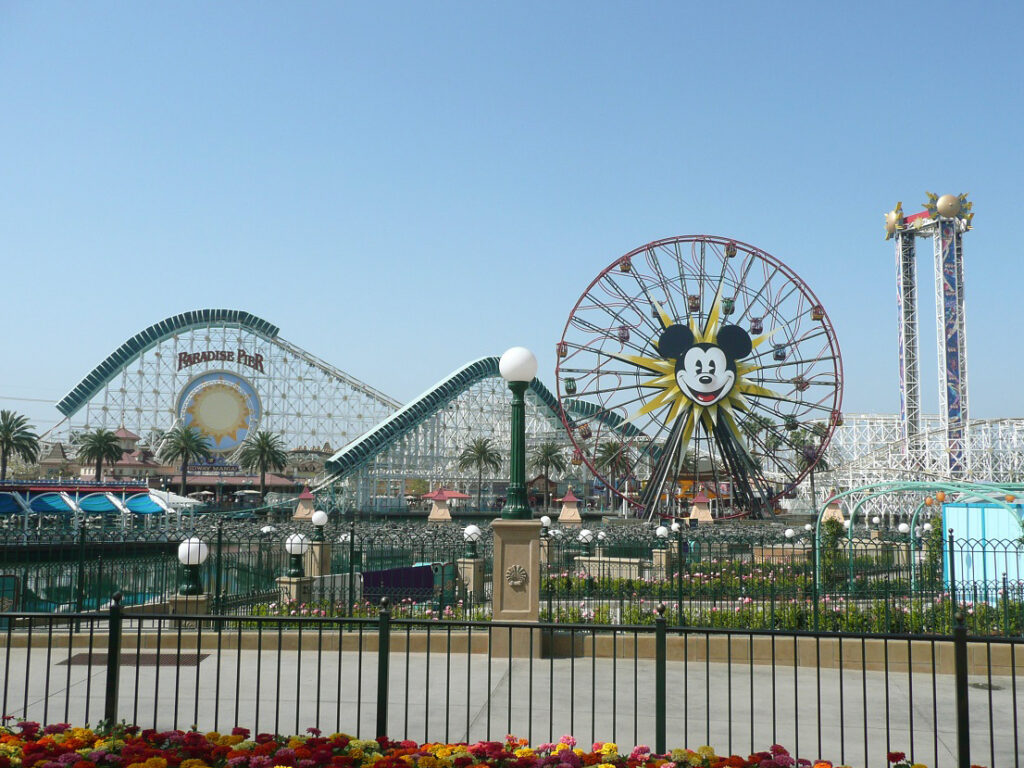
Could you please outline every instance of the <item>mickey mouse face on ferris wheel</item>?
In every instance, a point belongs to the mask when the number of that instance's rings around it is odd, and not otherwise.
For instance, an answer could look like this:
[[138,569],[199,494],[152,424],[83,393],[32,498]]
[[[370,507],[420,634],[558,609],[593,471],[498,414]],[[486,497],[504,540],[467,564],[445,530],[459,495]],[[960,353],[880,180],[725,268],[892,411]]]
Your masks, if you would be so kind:
[[752,341],[744,329],[735,325],[727,325],[720,328],[714,342],[695,342],[694,333],[685,325],[675,324],[665,329],[659,338],[657,345],[659,354],[664,358],[676,358],[675,377],[680,390],[696,403],[705,407],[713,405],[727,397],[737,380],[736,361],[749,355],[752,350]]

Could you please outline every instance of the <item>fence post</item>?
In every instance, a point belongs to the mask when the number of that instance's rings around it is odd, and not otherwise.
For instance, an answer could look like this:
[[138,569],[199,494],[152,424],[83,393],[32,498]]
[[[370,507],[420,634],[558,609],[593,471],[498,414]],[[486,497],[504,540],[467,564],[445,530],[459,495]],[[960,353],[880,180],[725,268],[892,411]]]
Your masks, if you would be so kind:
[[1003,614],[1004,636],[1010,636],[1009,606],[1008,582],[1007,573],[1003,571],[1002,578],[1002,602]]
[[949,565],[950,587],[950,594],[954,613],[956,610],[957,603],[956,586],[956,573],[954,555],[954,528],[948,528],[948,537],[947,556]]
[[215,587],[213,605],[213,614],[221,613],[222,587],[223,537],[223,519],[219,519],[217,525],[216,553],[215,570]]
[[664,603],[660,603],[657,608],[655,643],[656,662],[655,677],[656,716],[655,747],[655,752],[659,754],[666,754],[666,710],[667,706],[666,699],[666,622],[665,615],[666,607]]
[[383,597],[380,602],[380,607],[378,631],[378,665],[376,734],[378,738],[387,736],[388,726],[388,689],[390,642],[390,617],[389,602],[387,597]]
[[820,617],[819,608],[818,564],[817,562],[818,556],[817,548],[818,544],[817,537],[817,531],[815,530],[814,540],[812,541],[811,554],[812,597],[813,629],[817,633],[819,630]]
[[957,729],[957,768],[970,768],[970,742],[968,688],[967,644],[966,640],[967,634],[964,614],[960,611],[956,611],[954,618],[955,623],[953,631],[954,644],[955,686]]
[[[76,599],[75,609],[76,613],[81,613],[84,608],[85,574],[85,548],[86,526],[84,516],[79,527],[78,554],[77,572]],[[78,631],[79,625],[76,621],[76,631]]]
[[122,609],[121,605],[122,595],[120,591],[113,595],[113,601],[109,609],[108,626],[108,642],[106,680],[104,707],[104,720],[108,726],[114,725],[117,721],[119,675],[122,634]]
[[354,599],[354,576],[355,572],[354,561],[355,539],[355,522],[350,520],[349,537],[348,570],[347,588],[348,593],[346,611],[346,615],[350,616],[352,615]]

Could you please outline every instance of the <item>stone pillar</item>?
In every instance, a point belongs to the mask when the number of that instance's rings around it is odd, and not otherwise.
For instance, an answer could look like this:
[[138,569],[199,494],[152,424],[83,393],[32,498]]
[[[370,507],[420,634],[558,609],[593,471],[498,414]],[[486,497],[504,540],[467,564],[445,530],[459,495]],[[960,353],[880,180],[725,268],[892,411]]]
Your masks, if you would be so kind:
[[453,520],[446,500],[434,500],[429,514],[427,520],[429,522],[444,522]]
[[209,614],[210,606],[212,599],[212,595],[206,593],[197,595],[183,595],[177,594],[173,595],[168,598],[168,613],[174,615],[204,615]]
[[297,505],[293,515],[292,520],[299,521],[306,521],[311,520],[314,510],[314,506],[315,498],[308,488],[309,487],[305,487],[299,497]]
[[582,525],[582,519],[579,509],[579,503],[581,500],[574,495],[570,486],[566,495],[561,499],[562,507],[558,519],[559,523],[565,525]]
[[[493,621],[534,622],[539,620],[540,564],[540,522],[531,520],[497,519],[492,522],[494,546],[492,585]],[[518,657],[530,655],[530,630],[514,630],[511,634],[511,655]],[[495,629],[490,636],[495,655],[509,655],[509,633]],[[540,653],[540,637],[534,640],[533,652]]]
[[710,510],[709,500],[701,490],[694,499],[690,511],[689,520],[710,523],[714,521]]
[[485,595],[484,586],[484,575],[483,558],[461,558],[456,561],[459,577],[460,586],[467,602],[472,605],[483,600]]
[[282,602],[294,601],[299,603],[308,602],[311,592],[312,578],[308,577],[278,577],[276,581],[280,589]]
[[653,550],[653,565],[654,569],[662,578],[666,578],[675,571],[675,567],[678,561],[675,552],[674,543],[671,547],[667,546]]
[[332,547],[330,542],[324,541],[313,541],[309,549],[304,556],[304,572],[309,577],[315,578],[325,576],[331,574],[331,567]]
[[[209,615],[212,599],[212,595],[203,593],[198,595],[187,595],[175,594],[169,597],[167,603],[169,615]],[[194,622],[183,622],[180,626],[195,628]]]
[[822,523],[829,520],[836,520],[841,523],[843,523],[845,519],[838,500],[834,500],[828,504],[821,518]]

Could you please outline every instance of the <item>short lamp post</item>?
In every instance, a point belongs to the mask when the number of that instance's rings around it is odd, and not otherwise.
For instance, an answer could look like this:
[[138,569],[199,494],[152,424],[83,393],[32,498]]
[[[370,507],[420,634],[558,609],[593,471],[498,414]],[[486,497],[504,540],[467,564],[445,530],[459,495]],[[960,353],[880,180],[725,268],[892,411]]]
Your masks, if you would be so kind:
[[313,542],[325,542],[324,529],[328,522],[328,517],[327,513],[321,510],[316,510],[311,517],[311,521],[314,527]]
[[311,544],[309,539],[304,535],[300,533],[296,533],[289,536],[285,542],[285,549],[290,557],[289,567],[286,576],[293,578],[299,578],[304,577],[303,557],[310,548]]
[[478,526],[470,524],[463,531],[463,536],[466,546],[465,557],[469,559],[475,559],[479,556],[477,546],[482,537],[482,531]]
[[548,536],[551,525],[551,518],[547,515],[543,515],[540,520],[542,526],[541,533],[541,538],[545,540]]
[[665,546],[665,542],[669,534],[669,530],[665,525],[660,525],[655,529],[656,541],[656,545],[658,549],[663,549]]
[[192,537],[180,542],[178,549],[178,560],[184,566],[185,576],[178,593],[185,596],[194,596],[203,594],[199,574],[200,566],[208,559],[209,551],[207,544],[197,537]]
[[507,494],[507,501],[502,510],[502,519],[532,519],[532,512],[528,504],[525,475],[525,391],[537,372],[537,359],[531,351],[523,347],[512,347],[503,354],[499,362],[499,370],[502,377],[507,381],[512,394],[511,414],[510,479]]
[[595,535],[590,529],[582,529],[577,536],[577,540],[583,545],[584,551],[587,556],[591,556],[593,553],[593,543]]

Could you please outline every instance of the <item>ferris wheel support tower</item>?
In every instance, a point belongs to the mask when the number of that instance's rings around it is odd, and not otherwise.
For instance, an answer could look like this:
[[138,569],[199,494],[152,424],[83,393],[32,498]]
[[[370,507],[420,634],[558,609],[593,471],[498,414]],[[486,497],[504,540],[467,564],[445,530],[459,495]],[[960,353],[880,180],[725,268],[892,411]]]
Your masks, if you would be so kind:
[[946,435],[949,477],[962,477],[967,471],[968,392],[962,235],[972,227],[973,214],[966,194],[940,196],[927,192],[928,198],[924,211],[904,217],[901,202],[885,216],[886,239],[895,239],[899,309],[899,356],[901,407],[900,418],[901,437],[914,467],[922,461],[919,347],[917,311],[916,237],[932,237],[934,262],[938,367],[939,416]]

